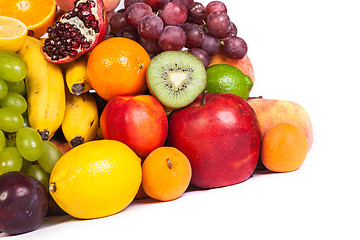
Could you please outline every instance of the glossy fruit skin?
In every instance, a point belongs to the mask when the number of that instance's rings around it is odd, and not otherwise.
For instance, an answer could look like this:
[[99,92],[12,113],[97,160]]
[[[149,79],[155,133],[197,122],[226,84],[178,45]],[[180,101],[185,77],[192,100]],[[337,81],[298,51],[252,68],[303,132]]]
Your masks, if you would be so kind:
[[217,54],[212,57],[209,66],[217,64],[228,64],[236,67],[241,70],[244,74],[248,76],[252,79],[253,83],[255,83],[255,75],[253,66],[248,55],[241,59],[232,59],[224,55],[222,48],[220,50]]
[[141,160],[129,147],[122,143],[117,141],[104,139],[87,142],[72,149],[62,156],[55,165],[50,176],[49,185],[49,192],[59,206],[66,212],[74,217],[82,219],[90,219],[108,216],[119,212],[129,205],[134,198],[140,186],[142,177],[141,168]]
[[206,103],[202,105],[202,99],[203,95],[201,95],[190,105],[182,109],[172,112],[169,118],[169,131],[166,145],[172,146],[177,148],[187,156],[192,166],[192,184],[201,188],[211,188],[231,185],[242,182],[249,178],[256,168],[259,156],[261,135],[258,121],[254,112],[246,101],[236,95],[228,93],[207,94]]
[[5,51],[0,51],[0,74],[2,79],[6,81],[12,82],[16,82],[21,81],[24,79],[27,74],[27,69],[25,64],[23,60],[17,54]]
[[[47,61],[54,63],[65,63],[70,62],[90,51],[104,39],[108,25],[103,0],[88,0],[86,1],[76,1],[73,8],[62,16],[47,29],[47,37],[44,42],[44,46],[41,46],[41,51]],[[71,35],[76,33],[76,36]]]
[[124,143],[130,147],[139,157],[144,158],[155,149],[163,145],[167,137],[168,125],[167,117],[164,109],[161,105],[160,102],[150,95],[139,95],[135,96],[129,96],[117,97],[109,101],[104,109],[100,118],[100,123],[101,129],[104,139],[108,139],[117,140]]
[[[55,0],[56,3],[59,7],[61,9],[64,11],[70,11],[74,6],[74,4],[75,0]],[[109,12],[115,10],[115,8],[119,5],[120,1],[121,0],[103,0],[104,4],[104,8],[106,12]]]
[[37,180],[23,173],[16,171],[11,171],[0,176],[0,230],[11,235],[19,234],[35,230],[41,223],[45,217],[48,207],[48,194],[44,186]]
[[87,65],[87,71],[90,83],[99,96],[106,100],[119,96],[139,94],[145,92],[147,86],[146,83],[146,72],[150,61],[150,57],[144,48],[138,43],[129,39],[121,37],[114,37],[104,41],[95,47],[93,51],[90,54]]
[[311,148],[313,143],[314,138],[313,129],[312,123],[310,117],[305,108],[298,103],[291,101],[282,100],[274,99],[267,99],[260,97],[258,98],[249,98],[248,102],[255,112],[257,116],[260,126],[262,137],[263,138],[269,129],[280,123],[289,123],[294,125],[302,131],[305,135],[307,139],[308,145],[308,152]]

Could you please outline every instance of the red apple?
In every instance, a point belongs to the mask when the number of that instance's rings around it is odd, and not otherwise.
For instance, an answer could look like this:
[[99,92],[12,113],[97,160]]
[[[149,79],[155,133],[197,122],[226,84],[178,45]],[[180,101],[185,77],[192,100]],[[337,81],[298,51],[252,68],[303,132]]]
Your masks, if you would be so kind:
[[227,93],[202,94],[192,103],[185,108],[172,112],[169,118],[169,130],[167,144],[177,148],[187,156],[191,164],[193,172],[191,183],[196,186],[202,188],[211,188],[232,185],[244,181],[250,177],[256,168],[259,156],[261,136],[260,127],[254,112],[248,103],[240,97],[236,95]]
[[122,96],[111,99],[104,108],[100,118],[100,125],[102,134],[104,139],[108,139],[117,140],[124,143],[130,147],[139,157],[144,158],[153,150],[163,145],[166,139],[168,130],[168,125],[167,116],[163,107],[155,98],[150,95],[137,95],[135,96]]

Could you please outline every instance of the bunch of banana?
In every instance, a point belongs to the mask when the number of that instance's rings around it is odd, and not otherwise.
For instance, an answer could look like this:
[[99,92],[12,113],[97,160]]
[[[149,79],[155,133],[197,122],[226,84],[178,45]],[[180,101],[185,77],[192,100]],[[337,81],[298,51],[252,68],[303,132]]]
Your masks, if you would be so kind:
[[99,119],[97,105],[94,97],[90,92],[83,93],[78,96],[69,92],[69,90],[66,90],[66,109],[64,118],[62,124],[62,131],[67,141],[70,143],[71,147],[75,147],[85,142],[93,140],[96,136],[98,131],[99,125]]
[[63,120],[65,112],[65,86],[61,67],[46,60],[41,52],[40,47],[44,43],[40,40],[28,36],[24,44],[18,53],[24,60],[26,64],[28,73],[25,79],[28,104],[28,117],[30,126],[39,132],[43,140],[47,140],[51,138],[60,126]]
[[87,92],[91,89],[92,89],[87,73],[87,66],[88,54],[86,54],[76,59],[75,60],[65,64],[63,64],[63,67],[66,83],[69,90],[72,94],[79,95],[83,93]]

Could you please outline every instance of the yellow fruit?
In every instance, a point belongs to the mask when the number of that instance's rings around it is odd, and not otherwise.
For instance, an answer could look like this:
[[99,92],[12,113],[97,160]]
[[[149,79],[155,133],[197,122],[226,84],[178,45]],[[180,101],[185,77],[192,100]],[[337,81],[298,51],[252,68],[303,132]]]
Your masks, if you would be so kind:
[[142,175],[141,166],[141,160],[129,147],[122,143],[114,140],[98,140],[85,143],[72,149],[61,157],[54,167],[50,177],[50,185],[49,189],[50,193],[58,205],[66,212],[74,217],[84,219],[90,219],[108,216],[119,212],[129,205],[135,197],[140,187]]
[[18,20],[14,18],[2,16],[0,16],[0,51],[4,51],[17,52],[21,47],[24,43],[27,35],[27,28],[25,24]]

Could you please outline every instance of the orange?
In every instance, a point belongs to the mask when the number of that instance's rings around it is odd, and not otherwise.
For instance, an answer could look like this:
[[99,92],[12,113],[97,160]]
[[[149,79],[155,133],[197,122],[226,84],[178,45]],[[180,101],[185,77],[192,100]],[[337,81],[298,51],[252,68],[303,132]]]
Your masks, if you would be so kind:
[[54,22],[57,8],[56,5],[55,0],[0,0],[0,15],[5,16],[12,17],[17,19],[24,23],[27,27],[29,31],[33,31],[34,33],[33,37],[39,38],[45,34],[48,27]]
[[287,123],[280,123],[269,129],[267,132],[266,132],[262,141],[261,154],[261,158],[262,162],[266,168],[274,172],[288,172],[296,170],[301,166],[305,159],[308,151],[308,146],[306,137],[302,131],[295,126],[291,124]]
[[145,91],[147,86],[146,81],[146,72],[150,61],[150,57],[144,48],[138,43],[130,39],[119,37],[113,37],[102,42],[93,49],[89,57],[87,65],[87,71],[90,83],[96,93],[106,100],[109,100],[117,96],[141,94]]
[[187,157],[179,150],[173,147],[160,147],[151,152],[144,161],[142,167],[142,185],[146,194],[152,198],[162,201],[169,201],[180,197],[186,190],[190,183],[192,172],[190,163]]

